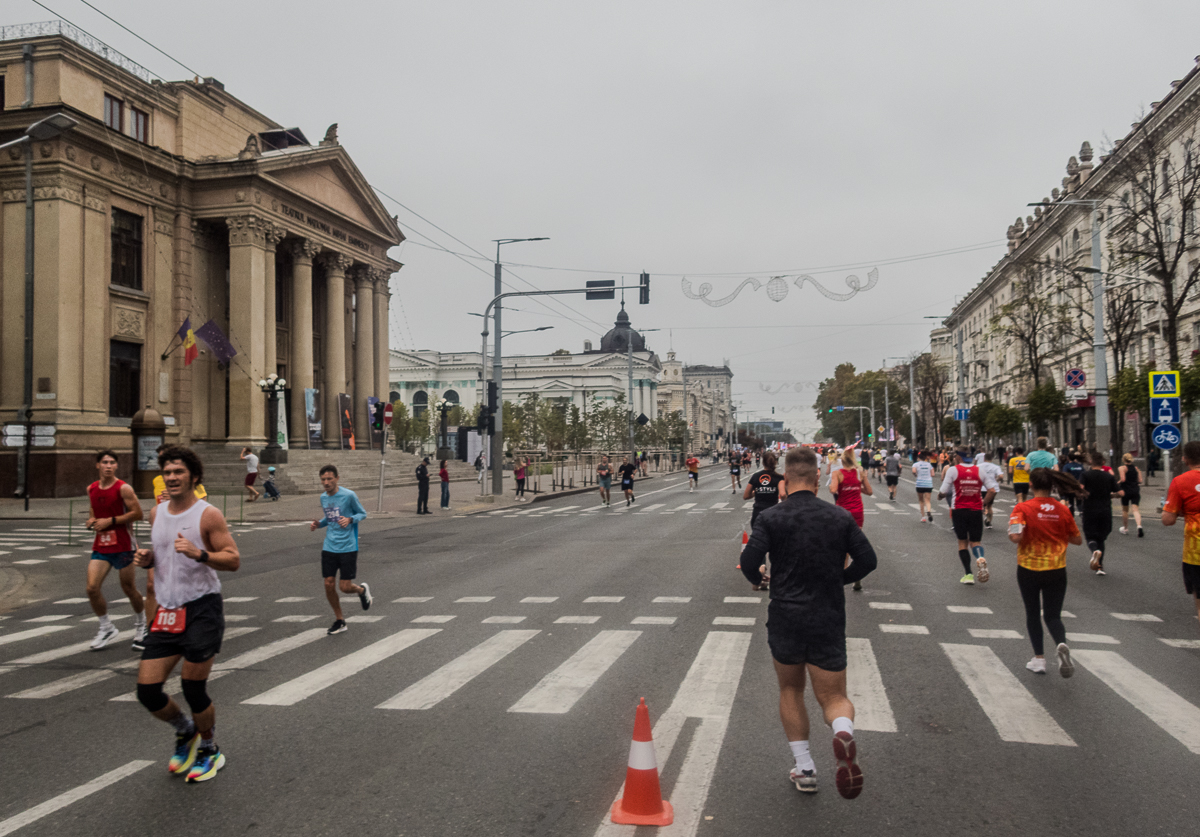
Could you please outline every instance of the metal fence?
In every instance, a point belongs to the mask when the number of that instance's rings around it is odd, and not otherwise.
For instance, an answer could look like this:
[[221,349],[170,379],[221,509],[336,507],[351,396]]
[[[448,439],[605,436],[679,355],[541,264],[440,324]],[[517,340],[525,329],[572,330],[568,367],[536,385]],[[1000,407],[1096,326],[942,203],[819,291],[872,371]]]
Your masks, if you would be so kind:
[[146,83],[150,83],[158,76],[101,41],[72,25],[61,20],[34,23],[0,26],[0,41],[8,41],[51,36],[61,36],[69,39],[113,64],[131,73]]
[[[510,470],[517,462],[527,460],[525,492],[535,494],[589,487],[598,485],[596,470],[603,456],[608,455],[614,471],[624,462],[626,454],[593,451],[550,453],[540,450],[517,450],[508,466]],[[646,451],[645,471],[641,469],[639,461],[639,474],[644,475],[675,472],[683,468],[684,457],[679,450],[660,449]]]

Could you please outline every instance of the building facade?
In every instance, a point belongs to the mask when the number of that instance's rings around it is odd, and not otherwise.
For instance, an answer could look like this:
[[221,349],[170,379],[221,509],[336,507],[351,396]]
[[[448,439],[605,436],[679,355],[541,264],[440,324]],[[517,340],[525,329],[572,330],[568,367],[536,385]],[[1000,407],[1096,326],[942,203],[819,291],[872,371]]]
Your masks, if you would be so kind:
[[[304,390],[315,390],[326,445],[340,445],[337,394],[350,395],[357,433],[366,435],[366,397],[387,394],[389,278],[402,266],[387,255],[404,237],[338,139],[335,124],[316,145],[235,98],[215,79],[163,82],[128,59],[62,22],[0,28],[1,142],[20,137],[29,124],[61,111],[79,122],[58,138],[31,144],[35,209],[33,422],[57,427],[56,447],[32,450],[29,487],[34,495],[78,494],[94,476],[93,453],[100,448],[131,451],[130,420],[136,410],[150,405],[167,420],[166,442],[230,447],[263,445],[268,437],[266,399],[257,382],[273,372],[286,379],[290,444],[308,446]],[[17,419],[23,407],[25,190],[23,149],[14,148],[0,158],[0,270],[4,279],[0,299],[0,415]],[[195,329],[211,320],[235,352],[228,362],[206,350],[188,365],[177,333],[186,319]],[[14,453],[0,453],[0,492],[14,489]]]
[[679,411],[687,418],[694,446],[716,449],[725,449],[734,428],[732,398],[732,373],[727,364],[718,367],[703,365],[687,366],[677,359],[672,350],[663,366],[662,382],[659,387],[659,413]]

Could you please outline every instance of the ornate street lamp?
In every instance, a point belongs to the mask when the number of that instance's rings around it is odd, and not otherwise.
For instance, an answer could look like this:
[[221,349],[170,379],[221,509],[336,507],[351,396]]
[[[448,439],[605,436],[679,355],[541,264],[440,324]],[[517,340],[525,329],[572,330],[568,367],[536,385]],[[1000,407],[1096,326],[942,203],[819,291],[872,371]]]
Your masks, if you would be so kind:
[[439,459],[451,459],[448,442],[448,411],[457,405],[444,398],[438,399],[434,406],[440,412],[440,430],[437,457]]
[[273,373],[267,378],[259,380],[258,385],[268,398],[268,411],[269,443],[263,450],[261,459],[264,464],[281,464],[287,462],[287,451],[281,447],[279,442],[278,419],[279,395],[286,389],[286,380]]

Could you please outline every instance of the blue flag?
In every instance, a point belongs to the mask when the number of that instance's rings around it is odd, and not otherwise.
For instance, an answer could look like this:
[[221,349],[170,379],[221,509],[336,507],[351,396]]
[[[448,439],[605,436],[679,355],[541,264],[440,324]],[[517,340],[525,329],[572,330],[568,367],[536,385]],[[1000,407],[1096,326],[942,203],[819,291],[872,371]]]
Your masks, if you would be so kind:
[[237,352],[229,342],[223,330],[211,319],[194,331],[195,336],[204,341],[219,362],[227,365]]

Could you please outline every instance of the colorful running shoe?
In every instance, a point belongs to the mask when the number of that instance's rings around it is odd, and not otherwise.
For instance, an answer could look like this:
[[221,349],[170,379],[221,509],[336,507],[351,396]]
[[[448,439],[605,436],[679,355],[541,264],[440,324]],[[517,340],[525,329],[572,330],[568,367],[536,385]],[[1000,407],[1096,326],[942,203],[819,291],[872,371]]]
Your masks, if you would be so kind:
[[862,772],[856,762],[856,746],[853,736],[848,732],[843,731],[835,734],[833,741],[834,754],[838,762],[835,782],[840,795],[847,799],[854,799],[861,793],[863,782]]
[[973,585],[975,582],[975,577],[970,573],[966,573],[960,580],[961,584],[969,585]]
[[797,790],[803,793],[816,793],[818,790],[815,770],[800,770],[794,767],[790,770],[789,780],[794,783]]
[[168,763],[169,772],[176,775],[186,775],[196,760],[201,738],[199,732],[194,732],[190,735],[176,735],[176,748]]
[[225,766],[225,757],[216,746],[212,748],[203,748],[198,751],[196,760],[186,778],[187,783],[196,783],[206,781],[216,776],[217,772]]

